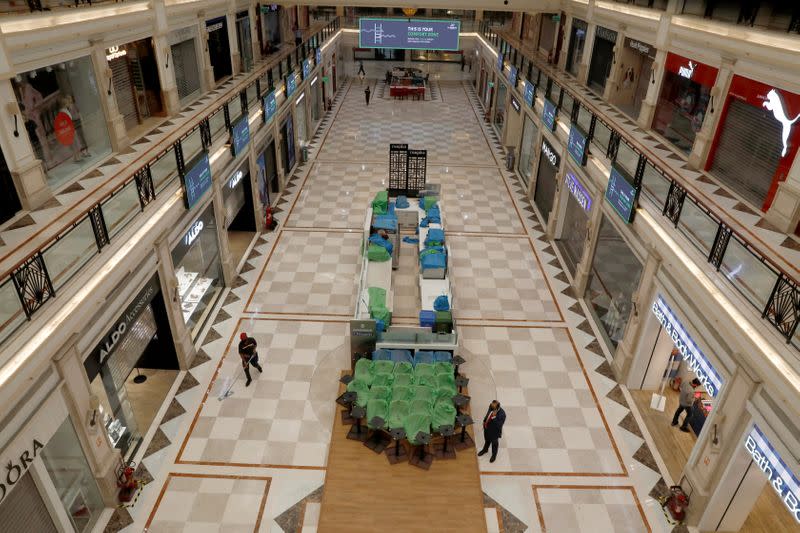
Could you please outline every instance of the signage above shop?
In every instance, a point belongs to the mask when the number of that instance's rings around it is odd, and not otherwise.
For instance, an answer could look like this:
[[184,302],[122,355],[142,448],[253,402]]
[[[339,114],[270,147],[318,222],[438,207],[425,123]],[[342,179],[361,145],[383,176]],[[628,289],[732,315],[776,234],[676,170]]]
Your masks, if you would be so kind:
[[655,48],[650,45],[634,39],[626,38],[626,47],[631,49],[639,53],[652,59],[655,59]]
[[182,180],[185,190],[184,199],[187,209],[190,209],[199,202],[204,195],[212,187],[212,178],[208,155],[206,152],[203,152],[193,165],[184,174]]
[[664,300],[661,295],[657,295],[652,307],[653,312],[666,332],[670,337],[691,371],[695,374],[711,397],[715,397],[719,392],[723,384],[723,380],[696,344]]
[[789,468],[758,426],[754,424],[750,432],[746,437],[744,445],[756,464],[768,478],[770,484],[794,518],[800,524],[800,482]]
[[551,131],[555,131],[556,115],[556,105],[552,101],[545,97],[544,102],[544,106],[542,118],[545,127]]
[[459,41],[461,24],[460,20],[428,20],[404,18],[359,18],[359,46],[364,48],[440,50],[455,51],[459,49]]
[[617,32],[601,26],[596,26],[596,35],[597,37],[616,44],[617,36]]
[[203,221],[198,219],[194,222],[185,235],[183,239],[183,243],[187,246],[191,246],[203,230],[204,226]]
[[568,142],[568,152],[576,163],[581,166],[586,165],[587,153],[586,147],[587,143],[587,135],[578,124],[574,123],[571,125]]
[[503,53],[498,53],[497,61],[496,66],[497,64],[497,69],[502,72],[503,71],[504,63],[504,57]]
[[534,107],[534,85],[526,80],[524,83],[524,98],[527,104],[532,108]]
[[230,179],[228,183],[228,189],[235,189],[236,187],[241,181],[244,176],[244,173],[241,169],[236,171]]
[[512,107],[519,113],[521,110],[521,106],[517,99],[512,95],[510,99]]
[[546,159],[554,168],[558,169],[560,161],[560,156],[543,136],[541,150],[542,154]]
[[512,65],[509,70],[508,79],[511,86],[514,87],[516,86],[518,71],[516,67]]
[[261,13],[265,13],[274,12],[278,11],[278,5],[276,4],[269,4],[267,5],[262,5],[261,8]]
[[268,122],[275,114],[277,110],[277,105],[274,91],[266,95],[263,99],[263,103],[264,123]]
[[670,72],[704,86],[711,87],[714,85],[717,75],[717,69],[689,59],[673,53],[668,53],[665,63],[665,69]]
[[248,115],[245,114],[240,120],[231,127],[232,146],[233,156],[235,157],[239,155],[244,151],[250,140],[250,135]]
[[635,214],[639,192],[639,188],[635,187],[632,180],[623,169],[615,164],[612,164],[609,180],[605,193],[605,198],[608,202],[626,223],[631,223]]
[[312,68],[311,62],[310,58],[307,58],[303,60],[302,65],[303,79],[307,79],[311,72]]
[[127,56],[127,50],[118,46],[112,46],[107,50],[106,57],[107,61],[111,61],[119,58]]
[[570,172],[566,172],[565,177],[565,183],[569,191],[584,211],[587,212],[591,211],[592,201],[591,196],[587,189],[583,186],[575,175]]
[[222,29],[225,23],[225,17],[220,17],[207,21],[206,26],[207,33],[211,33],[218,30]]
[[293,71],[292,73],[288,74],[286,78],[285,88],[286,90],[286,97],[288,98],[295,92],[296,88],[296,75]]
[[103,365],[107,364],[109,359],[131,331],[131,327],[159,291],[160,287],[157,275],[153,275],[140,290],[117,320],[101,339],[84,363],[85,368],[90,382],[94,379]]

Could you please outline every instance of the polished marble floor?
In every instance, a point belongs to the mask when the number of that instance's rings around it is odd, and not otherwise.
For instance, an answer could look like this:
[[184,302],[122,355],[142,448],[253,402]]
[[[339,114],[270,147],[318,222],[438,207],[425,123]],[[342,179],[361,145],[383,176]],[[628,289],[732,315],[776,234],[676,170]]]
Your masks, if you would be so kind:
[[[587,310],[572,297],[561,266],[515,176],[500,167],[500,152],[469,84],[440,81],[436,100],[420,102],[374,99],[367,109],[359,84],[342,89],[311,150],[311,161],[295,171],[278,205],[279,231],[260,236],[199,340],[197,361],[183,377],[140,464],[152,479],[135,506],[116,513],[108,531],[215,531],[317,531],[339,372],[349,366],[348,322],[355,300],[361,227],[367,202],[385,185],[389,142],[402,142],[429,150],[428,180],[442,185],[442,201],[453,265],[454,303],[475,413],[480,413],[492,398],[502,401],[508,416],[497,462],[481,457],[479,464],[487,531],[604,531],[669,531],[654,497],[664,482],[622,390],[609,376],[607,357],[587,319]],[[395,274],[395,317],[409,324],[418,313],[414,244],[401,244],[401,267]],[[246,388],[236,347],[241,330],[257,338],[263,374],[252,368],[253,383]],[[229,387],[232,395],[219,399]]]

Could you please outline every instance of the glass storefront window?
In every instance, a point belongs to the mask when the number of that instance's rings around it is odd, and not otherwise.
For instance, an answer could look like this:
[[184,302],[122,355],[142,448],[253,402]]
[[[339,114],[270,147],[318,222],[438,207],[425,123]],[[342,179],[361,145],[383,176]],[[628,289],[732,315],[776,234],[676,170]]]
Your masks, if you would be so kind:
[[586,240],[588,224],[588,215],[572,194],[565,192],[566,196],[567,204],[564,216],[564,225],[561,238],[556,241],[560,246],[565,262],[571,274],[575,274],[577,265],[580,261],[582,257]]
[[213,205],[209,204],[205,210],[190,226],[172,252],[172,259],[178,284],[178,290],[181,300],[184,319],[188,328],[192,331],[192,338],[196,337],[222,289],[223,283],[222,269],[217,237],[216,222],[214,214]]
[[91,531],[104,507],[100,493],[71,421],[68,417],[61,425],[41,453],[43,462],[75,530],[80,533]]
[[595,319],[601,326],[614,348],[622,338],[632,308],[631,297],[638,287],[640,277],[643,268],[642,264],[612,223],[604,216],[601,224],[597,246],[584,299],[589,303]]
[[[296,105],[295,109],[295,113],[297,134],[297,138],[300,143],[307,139],[306,122],[306,99],[302,98]],[[303,92],[301,96],[306,95]]]
[[577,77],[580,64],[582,60],[586,37],[587,24],[583,21],[575,19],[573,23],[567,58],[566,70],[573,75]]
[[686,154],[690,153],[697,133],[700,132],[710,98],[710,87],[704,86],[672,72],[666,72],[653,123],[653,129],[662,135],[669,141]]
[[87,56],[77,59],[30,71],[20,75],[12,82],[21,112],[24,129],[27,133],[36,156],[43,162],[51,187],[57,187],[92,167],[98,161],[111,153],[111,147],[91,59]]
[[496,98],[496,107],[494,119],[494,123],[498,130],[498,132],[502,132],[505,118],[505,104],[507,89],[506,85],[503,83],[498,83],[497,87],[498,87]]
[[521,176],[526,185],[529,183],[532,170],[532,163],[535,146],[534,147],[537,137],[537,128],[534,122],[526,115],[524,123],[523,132],[520,148],[520,152],[518,168]]

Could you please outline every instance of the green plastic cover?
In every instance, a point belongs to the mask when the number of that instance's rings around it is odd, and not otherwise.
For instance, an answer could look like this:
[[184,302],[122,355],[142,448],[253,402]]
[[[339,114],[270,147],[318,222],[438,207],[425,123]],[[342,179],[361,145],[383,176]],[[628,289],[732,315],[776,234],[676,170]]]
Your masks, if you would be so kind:
[[389,373],[390,374],[374,374],[372,381],[372,386],[374,387],[378,386],[387,387],[392,387],[393,375]]
[[422,375],[416,377],[415,382],[417,385],[421,385],[433,388],[434,389],[438,388],[438,383],[435,375]]
[[412,374],[399,373],[395,372],[393,385],[395,388],[399,386],[403,386],[407,387],[414,384],[414,380]]
[[413,392],[410,387],[406,386],[398,386],[395,384],[392,389],[392,401],[410,401],[413,397]]
[[388,418],[388,403],[386,400],[382,399],[371,398],[367,405],[367,414],[366,418],[368,427],[373,428],[375,427],[370,423],[375,416],[382,418],[385,422]]
[[451,396],[457,394],[457,389],[454,378],[452,374],[441,374],[437,376],[437,390],[444,390],[449,392]]
[[392,314],[387,307],[370,307],[370,318],[377,320],[382,320],[386,326],[391,323],[391,318]]
[[416,413],[431,414],[433,408],[433,404],[424,399],[416,398],[410,402],[410,413]]
[[366,358],[362,358],[356,361],[354,377],[358,379],[359,378],[367,376],[372,377],[372,367],[373,363],[371,359]]
[[409,402],[402,400],[392,400],[389,407],[389,414],[387,420],[387,424],[389,428],[400,428],[404,427],[406,416],[407,418],[410,408]]
[[386,214],[388,210],[388,192],[385,190],[378,192],[375,196],[372,203],[373,213],[377,215]]
[[377,399],[384,400],[388,402],[391,398],[392,394],[392,388],[385,386],[375,386],[373,385],[370,389],[370,400]]
[[366,406],[369,399],[370,398],[369,385],[366,381],[356,378],[348,384],[347,389],[348,392],[357,392],[357,397],[356,404],[360,406]]
[[424,400],[431,404],[433,403],[435,396],[435,390],[431,387],[420,385],[415,385],[411,387],[414,399]]
[[[431,424],[434,430],[438,430],[439,427],[443,425],[449,425],[454,426],[455,424],[456,410],[452,403],[442,402],[438,402],[433,410]],[[371,400],[371,402],[375,400]]]
[[402,361],[395,364],[394,373],[396,376],[400,374],[407,374],[412,377],[414,372],[413,366],[410,362]]
[[436,204],[438,200],[438,196],[428,196],[426,195],[423,199],[423,209],[427,212],[430,208],[431,207]]
[[435,368],[435,374],[438,375],[444,374],[448,374],[452,376],[454,375],[454,368],[452,363],[446,362],[438,362],[434,364]]
[[437,389],[434,395],[435,402],[437,403],[441,401],[444,401],[452,403],[452,398],[455,394],[448,389],[444,388],[442,389]]
[[421,376],[435,376],[435,369],[433,364],[427,363],[418,363],[415,367],[415,377],[418,378]]
[[369,300],[369,305],[370,309],[374,307],[385,307],[386,303],[386,290],[382,288],[378,287],[370,287],[367,289]]
[[431,418],[429,414],[419,413],[410,413],[405,420],[404,427],[407,437],[412,444],[417,445],[422,444],[416,441],[416,435],[421,432],[430,434]]
[[368,261],[384,262],[392,259],[386,248],[373,244],[369,244],[367,252]]
[[393,374],[394,370],[395,363],[393,361],[383,360],[379,360],[377,361],[373,361],[373,368],[372,366],[373,375],[384,374]]

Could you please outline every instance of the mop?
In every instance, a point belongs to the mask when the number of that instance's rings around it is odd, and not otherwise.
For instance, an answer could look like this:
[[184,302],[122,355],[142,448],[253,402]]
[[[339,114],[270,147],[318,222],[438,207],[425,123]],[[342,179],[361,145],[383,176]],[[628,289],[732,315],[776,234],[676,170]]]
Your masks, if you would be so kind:
[[[218,395],[218,400],[221,401],[233,395],[233,391],[232,389],[235,382],[239,380],[240,374],[244,374],[244,367],[240,367],[238,371],[232,376],[228,376],[224,377],[221,383],[221,389]],[[248,366],[252,359],[257,354],[253,354],[248,361]]]
[[675,357],[674,351],[670,355],[669,361],[658,393],[653,393],[650,404],[650,408],[659,411],[663,412],[665,408],[666,398],[663,394],[665,388],[670,374]]

